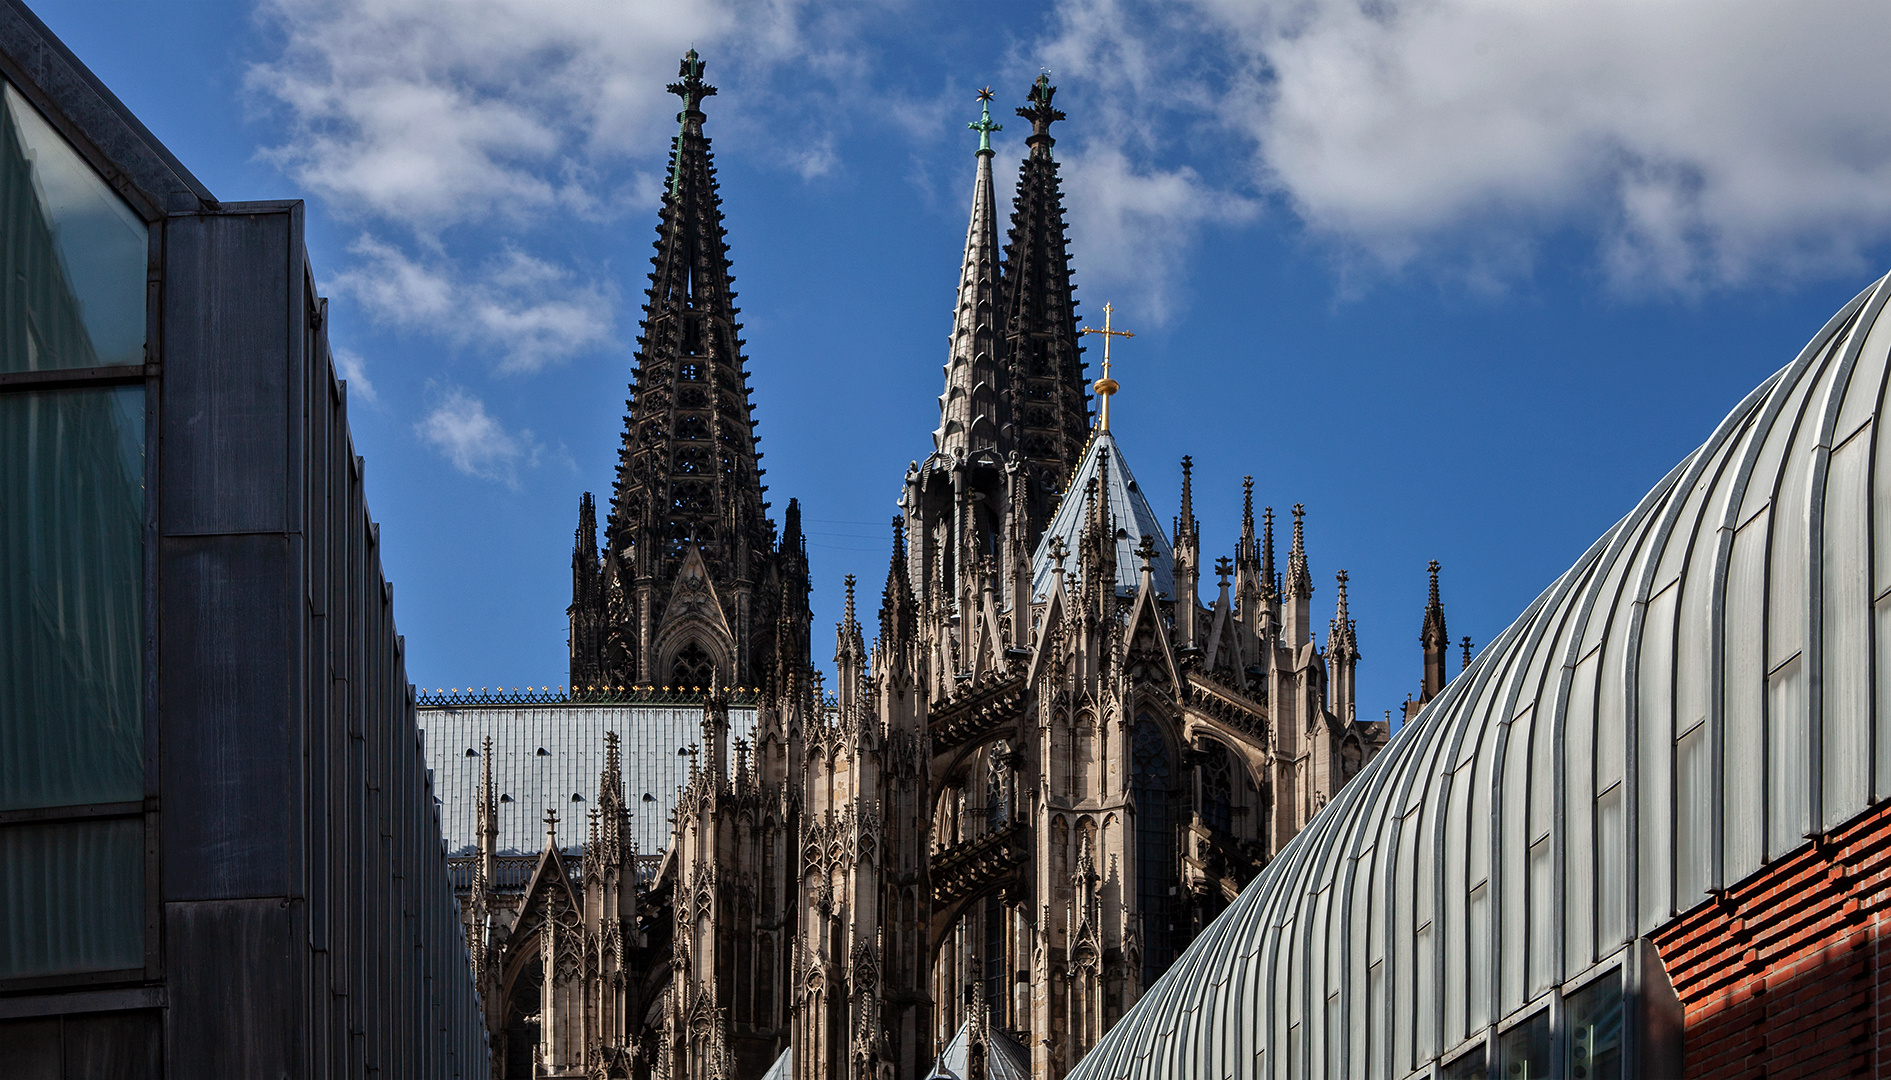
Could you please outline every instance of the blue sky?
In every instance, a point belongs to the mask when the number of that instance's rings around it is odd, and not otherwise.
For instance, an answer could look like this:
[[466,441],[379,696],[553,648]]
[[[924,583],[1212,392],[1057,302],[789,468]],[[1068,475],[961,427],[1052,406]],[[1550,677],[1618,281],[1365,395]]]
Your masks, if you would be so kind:
[[165,4],[39,0],[34,10],[222,200],[307,198],[311,259],[335,310],[330,334],[351,375],[352,421],[415,682],[429,686],[558,684],[564,679],[570,548],[579,492],[608,497],[675,100],[662,92],[683,49],[699,48],[721,93],[708,101],[772,502],[803,500],[815,580],[817,659],[825,659],[847,572],[875,598],[884,579],[894,495],[906,464],[929,448],[973,175],[975,89],[991,83],[1003,108],[997,165],[1007,199],[1027,126],[1009,114],[1041,68],[1058,84],[1059,139],[1082,312],[1095,317],[1106,299],[1136,337],[1117,352],[1114,429],[1160,515],[1174,514],[1182,454],[1193,454],[1205,560],[1233,552],[1242,475],[1278,510],[1303,502],[1322,626],[1344,567],[1361,644],[1359,712],[1377,716],[1416,689],[1426,560],[1441,560],[1450,631],[1482,645],[1891,259],[1891,70],[1880,58],[1891,6],[1726,3],[1498,5],[1475,0],[984,4],[629,3],[622,0],[283,0]]

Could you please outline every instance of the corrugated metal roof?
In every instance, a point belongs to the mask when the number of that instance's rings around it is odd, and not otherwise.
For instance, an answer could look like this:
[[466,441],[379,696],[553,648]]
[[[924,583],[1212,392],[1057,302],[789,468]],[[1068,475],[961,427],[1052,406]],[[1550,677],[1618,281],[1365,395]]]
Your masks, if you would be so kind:
[[[654,854],[670,842],[669,816],[689,772],[689,758],[677,751],[701,743],[701,706],[568,705],[564,706],[485,706],[469,708],[424,708],[417,711],[435,793],[441,801],[441,827],[450,855],[476,850],[476,804],[482,761],[479,755],[484,738],[492,737],[494,790],[500,795],[498,852],[530,854],[543,850],[546,809],[557,809],[564,845],[579,844],[587,832],[586,813],[596,803],[598,779],[604,763],[606,732],[618,734],[632,834],[641,853]],[[752,738],[756,721],[754,708],[730,708],[730,747],[737,738]]]
[[1766,380],[1429,704],[1299,832],[1070,1073],[1071,1080],[1243,1075],[1263,1061],[1273,1074],[1418,1076],[1618,960],[1724,888],[1793,856],[1891,794],[1891,710],[1872,703],[1890,678],[1891,529],[1869,527],[1891,502],[1891,441],[1881,433],[1891,374],[1891,276],[1845,306],[1785,369]]
[[792,1074],[792,1049],[784,1051],[769,1069],[759,1080],[789,1080]]
[[1152,562],[1153,586],[1158,594],[1173,597],[1172,546],[1109,431],[1095,432],[1049,527],[1042,536],[1033,557],[1033,597],[1041,599],[1049,595],[1054,564],[1048,553],[1052,537],[1061,537],[1066,547],[1065,570],[1071,571],[1083,528],[1087,486],[1107,462],[1107,482],[1104,486],[1111,517],[1116,527],[1117,594],[1132,597],[1139,586],[1141,561],[1133,552],[1144,534],[1153,538],[1158,551]]

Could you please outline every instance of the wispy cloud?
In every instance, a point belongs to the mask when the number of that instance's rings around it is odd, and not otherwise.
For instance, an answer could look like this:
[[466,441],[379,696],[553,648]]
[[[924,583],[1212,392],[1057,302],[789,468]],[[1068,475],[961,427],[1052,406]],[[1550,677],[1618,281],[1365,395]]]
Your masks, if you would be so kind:
[[359,355],[350,349],[337,346],[332,351],[333,361],[339,375],[345,381],[352,396],[366,403],[375,403],[378,399],[378,395],[367,374],[365,362]]
[[332,289],[359,302],[377,322],[421,330],[492,353],[501,374],[529,372],[582,353],[614,346],[616,289],[609,281],[579,279],[573,271],[508,247],[471,271],[463,271],[443,255],[420,258],[373,236],[363,234],[349,249],[358,261],[331,280]]
[[1675,3],[1505,4],[1474,0],[1197,0],[1189,9],[1116,0],[1064,0],[1041,54],[1107,89],[1123,111],[1112,133],[1136,167],[1208,157],[1163,140],[1163,129],[1186,129],[1243,170],[1206,179],[1205,198],[1277,197],[1338,252],[1391,269],[1432,261],[1489,280],[1528,274],[1538,242],[1564,229],[1594,238],[1597,271],[1621,288],[1689,292],[1856,267],[1865,249],[1891,237],[1891,116],[1878,106],[1891,92],[1891,69],[1879,61],[1877,44],[1891,33],[1891,6],[1862,3],[1783,7],[1760,0],[1695,0]]
[[512,433],[486,411],[483,401],[458,387],[435,388],[442,396],[424,418],[415,424],[415,432],[423,441],[444,455],[457,470],[467,475],[499,482],[517,489],[519,469],[537,466],[542,449],[529,430]]
[[249,86],[289,108],[294,136],[268,152],[272,160],[335,207],[429,228],[501,214],[519,216],[562,204],[583,206],[597,195],[582,177],[587,165],[644,150],[649,128],[664,114],[664,85],[685,48],[722,37],[735,22],[729,5],[587,0],[482,0],[445,4],[432,0],[266,0],[263,12],[285,38],[282,55],[250,69]]

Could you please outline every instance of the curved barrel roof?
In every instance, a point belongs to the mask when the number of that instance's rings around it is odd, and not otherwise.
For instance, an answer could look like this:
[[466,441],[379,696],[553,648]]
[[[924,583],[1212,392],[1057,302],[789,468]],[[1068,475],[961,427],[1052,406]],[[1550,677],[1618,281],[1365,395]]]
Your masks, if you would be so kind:
[[1891,670],[1873,684],[1879,663],[1891,663],[1891,516],[1891,440],[1879,437],[1891,319],[1881,318],[1891,281],[1883,278],[1840,310],[1792,362],[1751,392],[1711,435],[1560,577],[1316,817],[1081,1062],[1072,1077],[1402,1076],[1536,1010],[1555,989],[1616,965],[1628,943],[1863,810],[1891,790]]

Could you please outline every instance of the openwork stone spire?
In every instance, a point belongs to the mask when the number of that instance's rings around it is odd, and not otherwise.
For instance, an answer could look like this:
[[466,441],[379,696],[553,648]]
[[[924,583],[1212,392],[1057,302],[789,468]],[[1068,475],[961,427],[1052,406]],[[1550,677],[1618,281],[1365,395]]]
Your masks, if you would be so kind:
[[991,162],[990,132],[1000,130],[990,117],[990,89],[981,91],[982,119],[968,125],[982,136],[976,159],[975,181],[948,360],[945,369],[945,388],[940,400],[940,425],[934,436],[935,449],[952,459],[984,449],[1004,454],[1011,450],[999,329],[1000,309],[1000,263]]
[[[700,684],[712,668],[724,685],[754,686],[765,680],[779,612],[806,594],[804,564],[778,557],[774,527],[767,513],[726,237],[702,102],[717,91],[703,80],[704,64],[692,49],[679,65],[679,79],[667,88],[682,99],[660,216],[615,482],[599,556],[587,552],[587,525],[581,520],[575,561],[597,558],[602,572],[594,585],[575,564],[571,679],[574,685],[660,685],[676,679]],[[595,643],[585,629],[591,620],[599,625]],[[592,516],[587,502],[580,519]]]
[[1082,453],[1090,424],[1087,387],[1077,331],[1078,324],[1058,168],[1052,154],[1051,124],[1066,116],[1051,105],[1056,89],[1045,75],[1038,77],[1018,115],[1030,122],[1029,153],[1021,167],[1004,262],[1005,317],[1004,338],[1017,445],[1033,476],[1031,543],[1049,520]]

